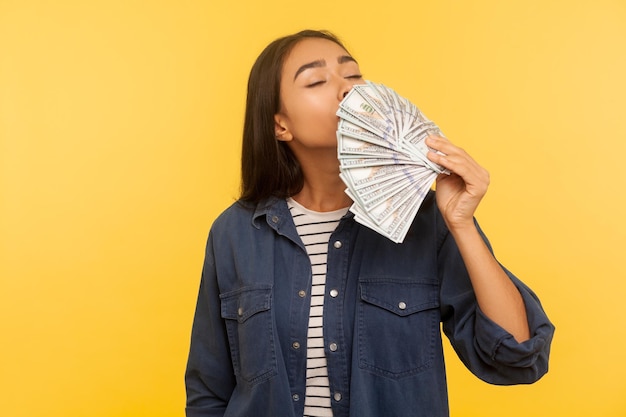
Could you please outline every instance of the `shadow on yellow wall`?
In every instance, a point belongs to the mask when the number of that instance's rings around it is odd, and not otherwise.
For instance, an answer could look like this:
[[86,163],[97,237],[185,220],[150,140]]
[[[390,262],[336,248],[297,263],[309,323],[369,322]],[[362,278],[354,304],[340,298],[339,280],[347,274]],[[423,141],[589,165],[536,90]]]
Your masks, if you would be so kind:
[[492,173],[492,187],[478,214],[500,260],[538,292],[557,329],[549,375],[535,385],[503,388],[486,385],[470,375],[447,347],[452,416],[624,416],[626,411],[623,353],[626,349],[623,252],[626,245],[625,198],[626,110],[626,5],[621,1],[597,1],[592,8],[578,1],[473,2],[417,1],[360,2],[358,6],[325,0],[308,5],[284,0],[236,2],[173,1],[20,1],[0,2],[0,394],[0,414],[7,416],[183,416],[184,400],[183,375],[206,234],[214,217],[237,197],[240,139],[247,72],[260,49],[273,38],[307,27],[332,29],[344,39],[369,79],[385,83],[416,103],[453,141],[467,149]]

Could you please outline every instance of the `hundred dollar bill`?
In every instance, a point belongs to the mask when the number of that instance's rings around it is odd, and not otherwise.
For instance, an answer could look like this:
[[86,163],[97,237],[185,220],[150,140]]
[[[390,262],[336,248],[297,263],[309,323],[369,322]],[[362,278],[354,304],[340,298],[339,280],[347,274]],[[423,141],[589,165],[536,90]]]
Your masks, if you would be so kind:
[[380,98],[385,103],[388,108],[394,109],[397,107],[393,96],[395,93],[393,90],[387,87],[382,84],[375,83],[367,81],[370,86],[376,91],[376,93]]
[[344,112],[349,114],[363,123],[373,131],[383,136],[391,134],[394,132],[394,124],[391,119],[380,113],[359,94],[357,89],[351,89],[341,102],[337,115],[341,117]]
[[426,194],[423,194],[423,196],[415,198],[411,200],[411,205],[407,207],[405,211],[400,215],[400,221],[395,225],[395,229],[391,233],[390,239],[398,243],[402,242],[407,234],[418,211],[420,207],[424,200]]
[[423,162],[415,160],[408,160],[395,156],[393,158],[371,157],[365,157],[356,155],[356,158],[339,158],[340,165],[340,169],[346,169],[377,166],[393,164],[401,164],[423,166]]
[[388,229],[388,233],[396,237],[400,236],[404,237],[414,218],[429,189],[429,183],[424,183],[415,185],[415,189],[410,193],[412,198],[405,199],[399,207],[395,209],[391,215],[383,213],[386,216],[381,223],[389,222],[389,215],[394,217],[398,220],[392,223],[395,228]]
[[366,187],[374,187],[378,186],[385,181],[392,178],[402,177],[408,175],[413,175],[413,172],[417,173],[424,170],[422,167],[414,166],[410,166],[398,164],[388,165],[357,168],[353,168],[348,170],[345,170],[340,174],[346,177],[344,181],[350,184],[351,188],[355,190]]
[[404,189],[410,189],[416,187],[420,187],[422,184],[430,181],[429,186],[436,177],[436,173],[429,170],[424,170],[411,172],[407,170],[399,177],[394,177],[379,183],[357,189],[353,188],[357,195],[363,207],[368,209],[378,204],[385,199],[392,198],[395,194]]
[[[344,121],[344,126],[342,126],[342,131],[347,127],[351,128],[345,131],[345,133],[350,136],[354,136],[353,132],[357,131],[356,127],[369,133],[362,139],[365,140],[372,139],[382,146],[388,146],[394,149],[399,148],[399,144],[397,143],[400,138],[393,130],[389,130],[389,132],[382,133],[374,129],[366,122],[356,117],[351,113],[340,107],[336,114],[340,117],[340,121]],[[376,138],[371,138],[373,134]]]
[[366,84],[362,84],[354,85],[353,89],[357,90],[358,94],[362,96],[369,104],[373,106],[375,110],[384,115],[390,119],[394,119],[395,117],[394,113],[395,111],[377,92],[375,88],[371,82],[367,81]]
[[406,186],[392,195],[382,199],[371,207],[363,203],[357,193],[346,191],[351,197],[356,202],[351,209],[355,215],[355,219],[360,219],[363,224],[377,231],[397,243],[402,241],[420,205],[434,180],[435,173],[431,171],[429,177],[417,182],[412,186]]
[[367,142],[356,138],[344,135],[337,131],[337,138],[338,154],[345,158],[349,155],[351,158],[356,157],[374,156],[380,158],[391,158],[397,161],[411,161],[411,157],[407,154],[400,153],[386,147]]
[[377,86],[378,91],[386,97],[386,101],[388,102],[394,113],[394,118],[398,127],[398,134],[402,136],[407,127],[410,120],[408,112],[404,103],[409,102],[397,94],[394,90],[381,84]]
[[394,108],[391,102],[385,101],[373,83],[367,81],[367,83],[353,86],[362,97],[379,113],[383,115],[393,123],[394,131],[398,133],[400,132],[400,126],[397,119],[397,109]]
[[375,207],[385,203],[390,203],[399,195],[406,191],[410,184],[410,180],[405,177],[396,178],[381,186],[371,189],[365,189],[355,190],[360,204],[365,210],[371,210]]
[[397,243],[401,243],[409,230],[412,220],[409,215],[404,216],[399,214],[388,218],[383,224],[379,225],[374,222],[368,216],[358,205],[353,205],[350,210],[354,213],[356,221],[382,235]]
[[441,172],[450,173],[440,165],[433,162],[428,159],[427,155],[429,151],[438,152],[433,149],[428,147],[425,142],[425,140],[429,135],[441,136],[439,129],[435,126],[434,128],[425,125],[423,130],[420,130],[415,133],[407,140],[403,141],[403,145],[409,154],[413,155],[424,161],[432,170],[438,173],[443,173]]
[[410,186],[406,186],[401,189],[381,202],[370,207],[366,205],[362,205],[367,211],[369,217],[377,224],[381,225],[391,216],[397,216],[402,214],[407,203],[413,195],[413,192]]
[[396,139],[390,135],[386,136],[380,136],[371,132],[362,126],[359,125],[345,119],[340,119],[338,126],[338,133],[347,136],[355,138],[374,144],[392,149],[400,149],[396,142]]

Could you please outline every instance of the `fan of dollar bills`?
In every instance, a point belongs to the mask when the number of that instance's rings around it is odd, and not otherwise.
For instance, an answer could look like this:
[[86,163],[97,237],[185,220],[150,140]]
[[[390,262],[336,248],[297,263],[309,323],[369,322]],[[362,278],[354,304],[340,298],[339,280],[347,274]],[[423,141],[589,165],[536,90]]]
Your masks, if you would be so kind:
[[429,149],[423,142],[428,135],[444,136],[437,126],[425,117],[415,105],[384,85],[367,81],[366,85],[355,85],[341,102],[337,113],[339,120],[337,133],[341,178],[347,187],[346,192],[354,202],[350,209],[355,214],[355,220],[398,243],[403,241],[422,203],[438,174],[443,172],[448,173],[444,168],[428,160],[426,156]]

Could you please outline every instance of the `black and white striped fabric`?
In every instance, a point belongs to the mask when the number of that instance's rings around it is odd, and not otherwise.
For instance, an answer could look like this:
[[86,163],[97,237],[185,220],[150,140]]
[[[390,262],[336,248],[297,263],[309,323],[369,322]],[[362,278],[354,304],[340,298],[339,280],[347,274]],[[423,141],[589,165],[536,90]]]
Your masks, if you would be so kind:
[[287,202],[299,235],[303,242],[311,262],[312,272],[311,303],[308,331],[307,348],[306,396],[305,400],[304,417],[332,417],[331,401],[326,357],[324,351],[323,328],[323,309],[327,264],[327,255],[329,239],[341,219],[347,212],[348,208],[330,212],[316,212],[307,209],[289,197]]

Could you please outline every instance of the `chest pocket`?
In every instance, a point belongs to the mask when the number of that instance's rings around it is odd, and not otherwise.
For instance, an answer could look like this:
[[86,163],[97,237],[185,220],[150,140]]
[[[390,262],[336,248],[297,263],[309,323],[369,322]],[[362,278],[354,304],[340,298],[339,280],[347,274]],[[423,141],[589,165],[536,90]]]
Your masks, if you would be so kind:
[[376,374],[391,378],[400,378],[418,373],[430,367],[434,360],[440,322],[438,282],[429,280],[411,281],[379,278],[360,281],[360,300],[358,308],[358,332],[359,366]]
[[272,289],[270,285],[263,286],[247,287],[220,295],[221,303],[221,314],[226,324],[234,370],[236,375],[249,383],[254,384],[269,378],[277,373],[276,350],[271,307],[272,297]]

